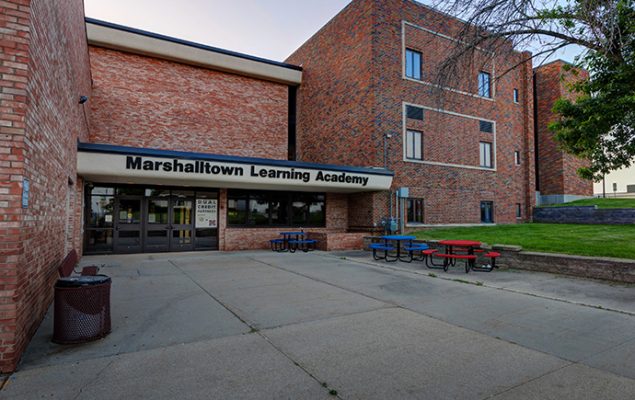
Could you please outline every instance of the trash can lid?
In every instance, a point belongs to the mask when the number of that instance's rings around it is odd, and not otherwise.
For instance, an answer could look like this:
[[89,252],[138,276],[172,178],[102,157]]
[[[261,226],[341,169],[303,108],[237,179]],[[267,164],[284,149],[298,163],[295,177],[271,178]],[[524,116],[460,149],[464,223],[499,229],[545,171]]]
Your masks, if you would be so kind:
[[93,275],[91,276],[76,276],[61,278],[57,279],[56,287],[75,287],[88,286],[102,284],[110,282],[111,278],[105,275]]

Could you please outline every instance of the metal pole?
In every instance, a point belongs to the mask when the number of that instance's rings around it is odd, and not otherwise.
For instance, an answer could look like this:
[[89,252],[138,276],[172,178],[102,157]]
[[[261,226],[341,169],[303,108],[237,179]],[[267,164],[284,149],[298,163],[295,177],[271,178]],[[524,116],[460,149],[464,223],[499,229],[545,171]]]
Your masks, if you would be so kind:
[[603,174],[602,182],[603,192],[603,198],[606,198],[606,194],[605,181],[605,175]]

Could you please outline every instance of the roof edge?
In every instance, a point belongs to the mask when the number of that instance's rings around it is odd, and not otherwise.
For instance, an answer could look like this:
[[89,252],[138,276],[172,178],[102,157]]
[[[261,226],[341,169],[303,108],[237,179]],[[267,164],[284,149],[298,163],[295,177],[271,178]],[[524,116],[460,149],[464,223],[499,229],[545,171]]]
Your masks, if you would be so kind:
[[85,17],[88,44],[91,45],[174,61],[206,68],[292,85],[300,85],[302,76],[302,67],[288,63],[275,61],[172,37],[104,21]]

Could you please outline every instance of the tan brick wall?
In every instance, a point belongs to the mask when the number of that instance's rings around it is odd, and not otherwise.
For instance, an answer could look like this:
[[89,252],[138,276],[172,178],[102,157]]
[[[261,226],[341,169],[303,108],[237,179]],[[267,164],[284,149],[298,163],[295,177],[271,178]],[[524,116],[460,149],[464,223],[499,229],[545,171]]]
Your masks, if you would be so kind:
[[90,52],[94,89],[90,105],[92,113],[90,142],[128,146],[279,159],[287,159],[288,115],[288,89],[286,85],[195,67],[174,62],[91,46]]
[[[29,340],[39,324],[51,301],[53,285],[60,261],[73,246],[81,247],[76,210],[81,209],[81,187],[70,185],[69,180],[76,182],[76,143],[78,139],[87,140],[87,115],[78,103],[80,95],[90,95],[90,74],[84,24],[83,5],[80,0],[57,2],[37,0],[2,2],[1,34],[3,78],[1,82],[2,121],[0,130],[0,205],[0,301],[0,372],[12,371]],[[24,178],[29,180],[31,189],[28,208],[21,208],[21,195]]]

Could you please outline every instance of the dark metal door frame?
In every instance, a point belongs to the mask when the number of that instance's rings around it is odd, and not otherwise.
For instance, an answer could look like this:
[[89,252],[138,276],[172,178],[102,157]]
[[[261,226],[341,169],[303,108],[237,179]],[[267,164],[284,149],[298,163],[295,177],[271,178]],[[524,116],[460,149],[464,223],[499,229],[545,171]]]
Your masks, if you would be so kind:
[[[113,251],[117,253],[137,253],[143,251],[143,242],[142,240],[144,220],[144,201],[143,196],[123,196],[115,196],[115,213],[114,224],[113,247]],[[120,218],[121,206],[122,201],[139,201],[139,221],[134,223],[122,222]],[[136,240],[132,234],[130,237],[124,237],[129,233],[133,233],[134,232],[139,232]]]
[[[169,251],[189,251],[194,250],[194,236],[195,232],[194,229],[195,207],[195,197],[184,197],[170,196],[170,212]],[[175,204],[179,201],[190,201],[189,224],[185,223],[176,223]],[[183,232],[183,236],[175,236],[178,232]],[[179,241],[184,241],[187,243],[179,243]]]
[[[166,196],[164,197],[146,197],[144,200],[144,211],[145,221],[143,225],[143,252],[165,252],[169,251],[170,233],[171,235],[170,226],[170,215],[171,196]],[[159,222],[150,222],[150,203],[154,201],[163,201],[167,203],[167,220],[165,223]]]

